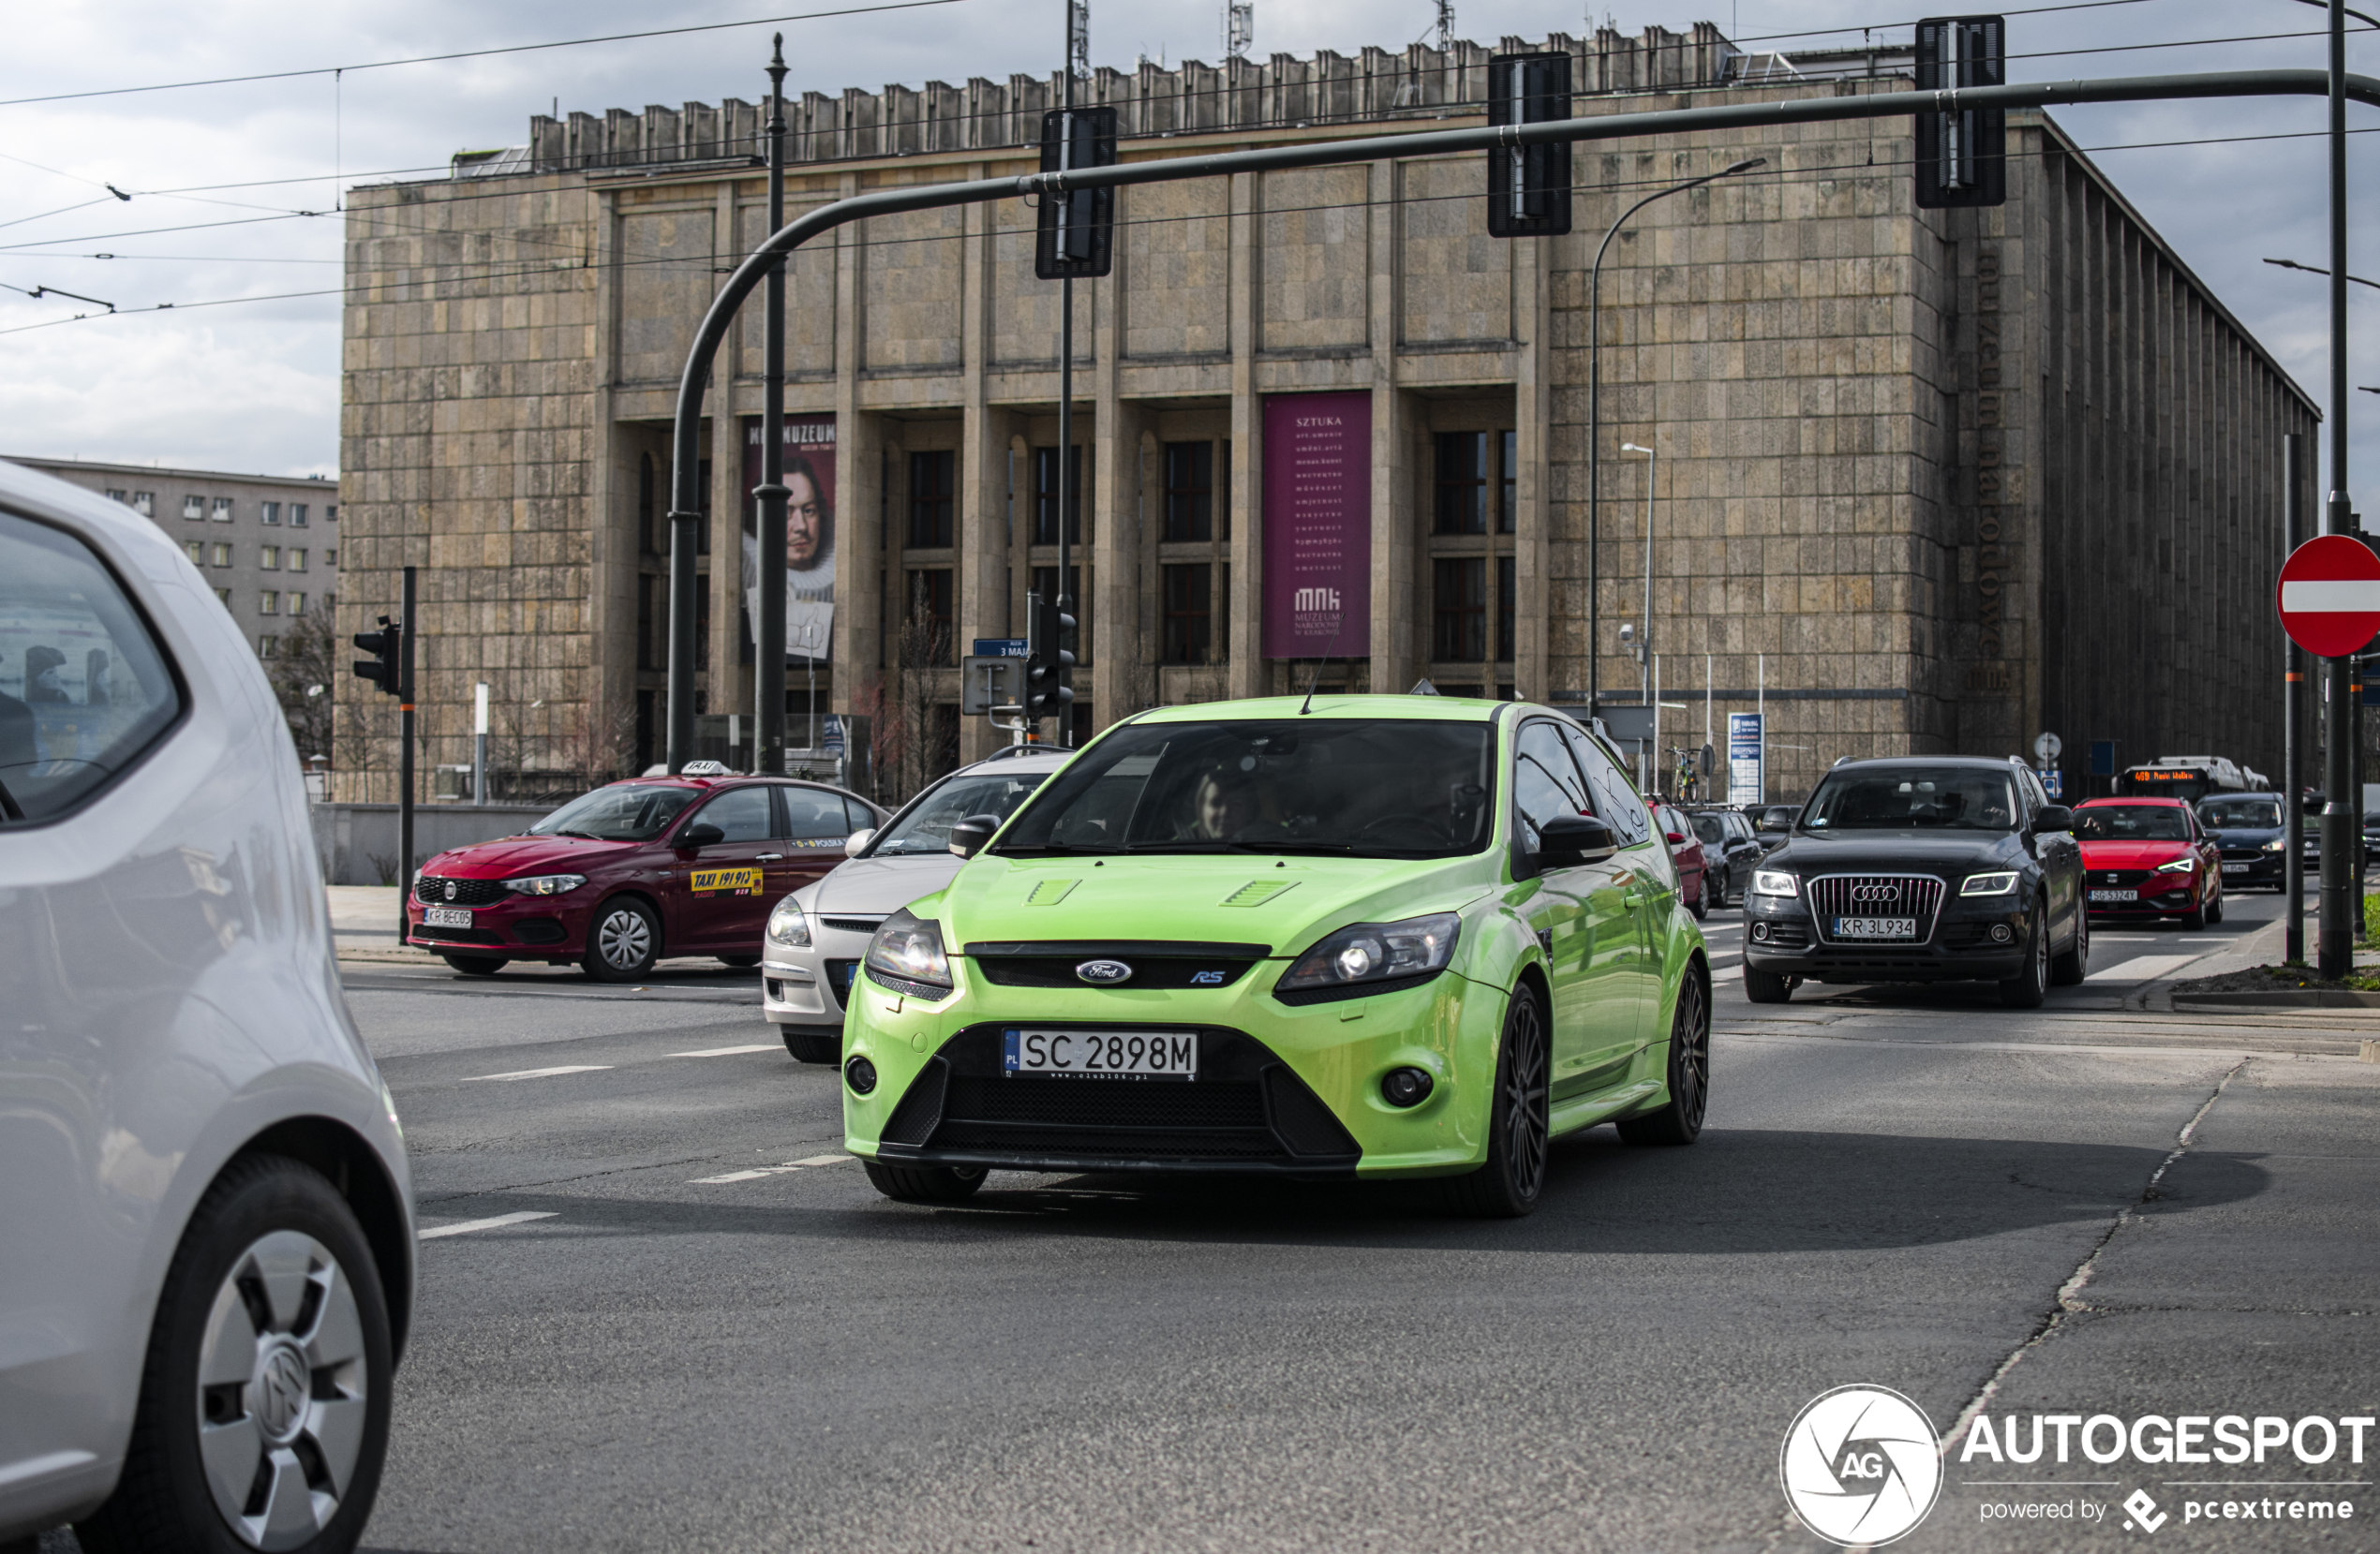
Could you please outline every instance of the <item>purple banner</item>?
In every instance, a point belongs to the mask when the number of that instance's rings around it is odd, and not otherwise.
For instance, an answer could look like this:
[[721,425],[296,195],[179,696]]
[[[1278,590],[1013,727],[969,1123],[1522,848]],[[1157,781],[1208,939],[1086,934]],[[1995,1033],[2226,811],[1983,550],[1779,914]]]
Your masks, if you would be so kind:
[[1269,659],[1368,656],[1372,466],[1371,394],[1366,392],[1268,396],[1265,402],[1263,496],[1263,655]]

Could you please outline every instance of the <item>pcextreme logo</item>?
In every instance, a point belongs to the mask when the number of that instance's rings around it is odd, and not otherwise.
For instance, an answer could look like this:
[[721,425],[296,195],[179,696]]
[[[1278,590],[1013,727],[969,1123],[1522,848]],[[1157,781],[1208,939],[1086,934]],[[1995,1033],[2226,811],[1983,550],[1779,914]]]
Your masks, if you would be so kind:
[[1840,1547],[1875,1546],[1894,1542],[1917,1527],[1933,1508],[1942,1485],[1942,1471],[1937,1436],[1926,1413],[1909,1398],[1883,1386],[1855,1384],[1832,1389],[1806,1405],[1789,1427],[1780,1453],[1780,1484],[1792,1513],[1815,1534]]

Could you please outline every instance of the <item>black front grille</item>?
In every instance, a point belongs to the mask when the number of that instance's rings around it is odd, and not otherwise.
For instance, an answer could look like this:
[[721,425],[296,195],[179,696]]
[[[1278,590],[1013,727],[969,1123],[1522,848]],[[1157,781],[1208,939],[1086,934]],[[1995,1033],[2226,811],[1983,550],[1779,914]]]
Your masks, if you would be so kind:
[[872,936],[881,925],[884,919],[873,917],[824,916],[820,921],[825,927],[840,931],[865,934]]
[[950,997],[954,989],[902,978],[871,967],[866,970],[867,979],[892,992],[930,1001],[935,1001]]
[[463,907],[482,907],[502,900],[511,895],[498,881],[453,879],[425,875],[417,881],[414,891],[415,899],[428,905],[450,905]]
[[855,959],[829,959],[825,962],[827,984],[839,1007],[847,1006],[852,983],[860,963]]
[[1838,941],[1826,925],[1837,917],[1913,919],[1916,930],[1913,943],[1928,941],[1944,892],[1943,881],[1928,876],[1884,874],[1824,876],[1805,881],[1811,913],[1822,925],[1819,936],[1829,942]]
[[[974,961],[987,981],[999,985],[1045,988],[1079,988],[1087,986],[1122,986],[1136,989],[1178,989],[1227,986],[1238,982],[1257,961],[1250,959],[1162,957],[1142,955],[1128,956],[1025,955],[981,955]],[[1113,959],[1132,968],[1132,976],[1122,983],[1092,983],[1078,974],[1078,968],[1094,959]]]
[[1791,920],[1764,920],[1768,930],[1766,938],[1755,938],[1750,940],[1751,947],[1787,950],[1807,949],[1810,940],[1809,925],[1806,921]]
[[2086,887],[2136,887],[2149,883],[2154,871],[2146,869],[2093,869],[2087,871]]
[[567,936],[562,924],[557,919],[546,917],[519,919],[511,925],[513,933],[521,943],[532,945],[549,945],[561,943]]
[[954,1036],[918,1075],[887,1123],[884,1143],[944,1154],[1158,1165],[1168,1162],[1351,1167],[1361,1153],[1354,1139],[1307,1087],[1262,1044],[1234,1030],[1200,1029],[1198,1073],[1194,1080],[1062,1079],[1004,1074],[1003,1026],[977,1026]]
[[415,942],[439,943],[460,943],[479,945],[496,945],[503,942],[499,936],[491,930],[476,928],[415,928],[410,936]]

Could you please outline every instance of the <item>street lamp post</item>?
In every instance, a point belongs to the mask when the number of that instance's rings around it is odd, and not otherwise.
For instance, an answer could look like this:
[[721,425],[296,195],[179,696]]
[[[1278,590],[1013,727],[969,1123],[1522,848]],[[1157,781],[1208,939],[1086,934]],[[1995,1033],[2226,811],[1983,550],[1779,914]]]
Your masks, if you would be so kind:
[[1653,678],[1654,634],[1652,629],[1653,532],[1655,491],[1658,459],[1655,450],[1629,442],[1623,445],[1623,452],[1644,453],[1648,459],[1645,496],[1645,521],[1641,653],[1641,693],[1651,710],[1651,745],[1644,775],[1649,785],[1658,775],[1659,755],[1658,688]]
[[1589,644],[1586,692],[1590,718],[1599,713],[1599,693],[1595,666],[1599,623],[1599,271],[1612,240],[1635,214],[1656,200],[1727,177],[1765,166],[1764,156],[1739,161],[1719,171],[1687,180],[1644,196],[1619,215],[1600,243],[1591,270],[1589,318],[1590,356],[1589,423],[1587,437],[1588,469],[1587,603],[1586,640]]

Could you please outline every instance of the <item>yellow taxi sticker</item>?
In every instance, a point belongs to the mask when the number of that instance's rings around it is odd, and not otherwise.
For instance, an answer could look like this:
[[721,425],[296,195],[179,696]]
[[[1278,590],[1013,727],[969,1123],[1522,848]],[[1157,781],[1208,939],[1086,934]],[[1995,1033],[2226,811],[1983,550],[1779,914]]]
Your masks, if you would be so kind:
[[763,872],[759,867],[721,867],[692,870],[690,874],[690,889],[696,895],[724,894],[750,895],[757,893],[761,886]]

